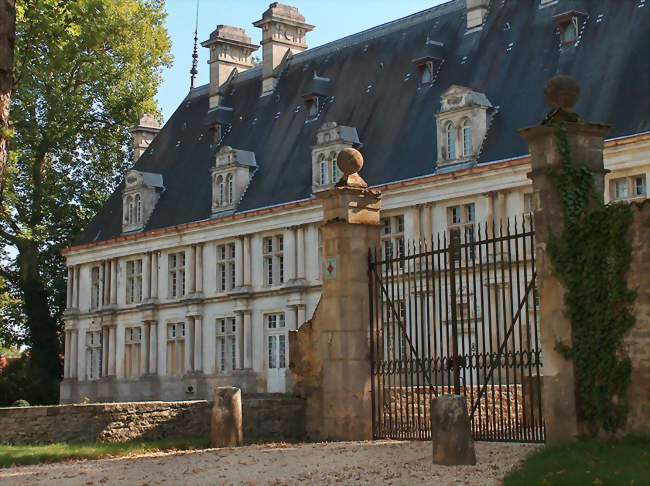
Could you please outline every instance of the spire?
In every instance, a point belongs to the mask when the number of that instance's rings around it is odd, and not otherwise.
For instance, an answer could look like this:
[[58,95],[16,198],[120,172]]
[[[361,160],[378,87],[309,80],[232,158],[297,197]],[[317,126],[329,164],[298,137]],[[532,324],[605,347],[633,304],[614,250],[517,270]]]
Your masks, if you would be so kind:
[[198,62],[198,52],[197,48],[198,40],[198,20],[199,4],[199,0],[197,0],[196,7],[195,31],[194,36],[194,42],[192,58],[192,67],[190,71],[191,77],[191,84],[190,88],[193,89],[195,88],[195,79],[198,72],[197,66]]

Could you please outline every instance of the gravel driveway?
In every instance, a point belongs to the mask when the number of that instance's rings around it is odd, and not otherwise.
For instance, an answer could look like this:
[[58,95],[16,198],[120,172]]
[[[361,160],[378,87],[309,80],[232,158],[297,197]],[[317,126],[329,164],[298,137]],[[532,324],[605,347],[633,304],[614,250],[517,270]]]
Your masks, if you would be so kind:
[[369,484],[389,484],[484,485],[495,484],[537,446],[517,444],[476,443],[478,465],[452,467],[434,466],[431,461],[431,447],[429,442],[374,441],[364,442],[297,444],[271,444],[167,454],[153,454],[145,456],[0,469],[0,485],[134,485],[138,486],[171,485],[213,485],[232,484],[255,485]]

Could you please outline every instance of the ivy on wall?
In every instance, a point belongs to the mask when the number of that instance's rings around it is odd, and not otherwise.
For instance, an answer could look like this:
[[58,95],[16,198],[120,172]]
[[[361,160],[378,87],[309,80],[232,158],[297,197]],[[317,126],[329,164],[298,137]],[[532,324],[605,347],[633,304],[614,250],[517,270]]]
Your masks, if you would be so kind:
[[626,391],[630,382],[631,362],[622,349],[622,341],[626,333],[634,324],[633,304],[637,294],[626,286],[631,259],[631,244],[628,238],[628,231],[633,219],[632,209],[626,203],[604,204],[595,189],[593,176],[589,168],[572,160],[571,150],[565,127],[561,124],[556,127],[555,136],[562,163],[559,170],[552,174],[562,201],[565,224],[564,233],[551,239],[549,248],[552,265],[567,290],[564,298],[568,316],[572,324],[573,344],[570,348],[558,342],[557,349],[575,364],[578,416],[587,424],[592,435],[597,435],[601,430],[612,432],[625,424],[627,414]]

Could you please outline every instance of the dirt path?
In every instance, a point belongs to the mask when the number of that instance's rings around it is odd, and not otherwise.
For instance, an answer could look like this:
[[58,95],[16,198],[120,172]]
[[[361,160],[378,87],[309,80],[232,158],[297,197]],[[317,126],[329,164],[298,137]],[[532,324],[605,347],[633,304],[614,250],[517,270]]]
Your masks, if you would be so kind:
[[228,485],[233,484],[254,485],[371,484],[375,485],[386,484],[486,485],[495,484],[526,455],[536,447],[531,445],[484,443],[477,443],[478,466],[449,467],[435,466],[431,463],[431,445],[427,442],[376,441],[363,443],[279,444],[256,445],[233,449],[214,449],[194,452],[150,455],[128,458],[78,462],[0,469],[0,485],[134,485],[138,486],[171,485]]

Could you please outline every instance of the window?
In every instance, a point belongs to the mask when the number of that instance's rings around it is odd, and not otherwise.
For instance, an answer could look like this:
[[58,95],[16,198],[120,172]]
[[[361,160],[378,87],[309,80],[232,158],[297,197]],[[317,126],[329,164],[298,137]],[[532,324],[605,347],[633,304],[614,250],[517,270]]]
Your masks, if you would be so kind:
[[141,196],[137,193],[134,198],[135,214],[135,218],[134,222],[138,224],[142,222],[142,207]]
[[573,16],[560,24],[560,31],[561,41],[563,45],[572,44],[576,42],[578,35],[578,16]]
[[223,206],[225,202],[225,186],[223,176],[219,175],[216,180],[216,201],[215,201],[218,206]]
[[100,307],[103,303],[102,294],[102,267],[98,265],[91,268],[91,309],[96,309]]
[[329,178],[328,163],[325,158],[324,154],[319,154],[319,185],[325,185],[329,184]]
[[523,212],[525,221],[530,223],[536,206],[534,197],[533,193],[524,193],[523,198],[524,208]]
[[237,328],[235,318],[220,318],[216,320],[216,349],[217,369],[219,373],[227,373],[238,368],[237,363]]
[[319,106],[318,97],[314,96],[313,97],[309,97],[305,99],[305,108],[307,116],[307,121],[314,119],[318,116]]
[[641,174],[628,177],[613,179],[610,184],[611,200],[622,200],[642,197],[646,197],[647,193],[646,178],[644,174]]
[[332,152],[329,157],[331,162],[331,182],[332,184],[336,184],[339,180],[340,176],[339,170],[337,164],[337,154],[334,152]]
[[268,369],[282,369],[286,368],[287,357],[286,326],[284,313],[279,313],[275,314],[267,314],[265,317],[267,333],[267,343]]
[[272,286],[284,283],[284,269],[283,246],[283,237],[279,235],[264,238],[263,242],[264,272],[265,286]]
[[130,327],[125,329],[125,374],[127,378],[136,378],[140,376],[141,345],[142,331],[141,327]]
[[[404,254],[405,245],[404,240],[404,215],[399,215],[397,216],[383,218],[382,221],[383,228],[381,237],[383,257],[388,259],[395,258],[401,258]],[[400,260],[399,264],[402,269],[404,265],[404,261]]]
[[127,225],[132,225],[134,222],[134,200],[132,196],[127,196],[126,201],[126,206],[125,211],[126,209],[125,221]]
[[168,278],[169,294],[169,298],[177,298],[185,295],[185,252],[174,253],[168,255],[168,270],[169,280]]
[[471,157],[473,154],[472,129],[472,125],[470,119],[465,119],[462,126],[463,150],[463,157]]
[[185,370],[185,323],[170,323],[167,327],[167,374],[171,376],[179,376],[184,374]]
[[227,200],[227,204],[233,204],[234,196],[234,189],[233,178],[232,174],[228,174],[226,178]]
[[[467,204],[448,207],[448,220],[449,242],[451,246],[452,241],[457,244],[472,243],[475,241],[475,229],[476,215],[474,202]],[[458,261],[466,255],[473,259],[475,249],[473,244],[466,249],[459,249],[459,252],[451,255],[454,261]]]
[[226,292],[232,290],[235,286],[235,243],[229,243],[227,244],[217,245],[217,292]]
[[457,158],[456,151],[456,132],[454,124],[452,122],[448,122],[446,126],[446,134],[447,156],[447,160],[452,160]]
[[102,346],[101,331],[91,331],[86,333],[86,379],[91,380],[97,379],[101,377],[102,361]]
[[127,261],[126,264],[126,303],[131,304],[141,302],[142,298],[142,259]]
[[402,327],[406,322],[406,306],[403,300],[394,301],[393,306],[389,304],[384,304],[384,323],[383,338],[384,344],[383,348],[384,354],[383,360],[401,360],[406,358],[406,341],[404,331]]
[[433,82],[434,74],[434,67],[432,61],[428,61],[419,63],[418,68],[420,75],[420,80],[421,84],[427,84]]

